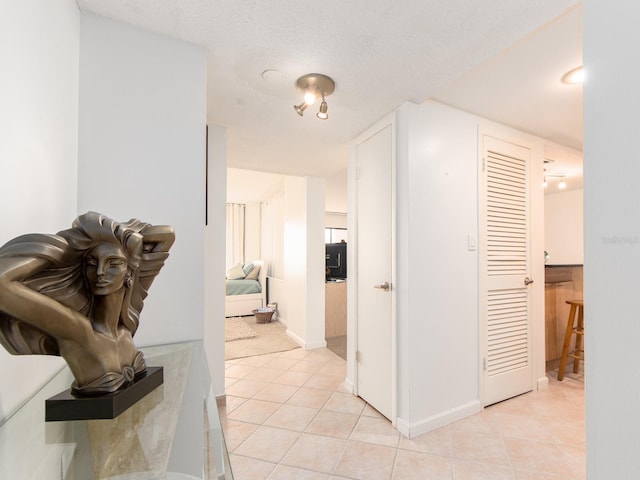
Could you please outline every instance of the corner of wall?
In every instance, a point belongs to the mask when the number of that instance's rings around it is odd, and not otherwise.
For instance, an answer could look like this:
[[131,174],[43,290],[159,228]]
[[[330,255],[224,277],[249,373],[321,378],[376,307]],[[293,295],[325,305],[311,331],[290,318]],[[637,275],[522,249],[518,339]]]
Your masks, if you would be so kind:
[[482,406],[479,400],[475,400],[453,408],[414,423],[410,423],[398,418],[396,422],[398,430],[404,435],[409,438],[414,438],[425,433],[432,431],[462,419],[480,412],[483,410]]
[[549,380],[547,376],[543,376],[538,378],[536,383],[537,389],[538,390],[544,390],[548,388],[549,386]]
[[314,342],[307,342],[291,330],[287,328],[286,335],[293,339],[298,345],[305,350],[310,350],[322,348],[326,348],[327,344],[326,341]]
[[355,385],[352,379],[348,377],[346,377],[344,383],[344,387],[347,391],[348,393],[355,394]]
[[410,424],[399,417],[396,418],[396,423],[395,427],[404,437],[411,438],[411,429]]

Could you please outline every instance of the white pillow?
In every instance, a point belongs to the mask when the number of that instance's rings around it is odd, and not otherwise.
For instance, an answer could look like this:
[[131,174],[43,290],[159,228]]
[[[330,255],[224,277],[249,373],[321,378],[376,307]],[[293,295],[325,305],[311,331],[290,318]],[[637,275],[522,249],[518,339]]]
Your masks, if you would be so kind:
[[258,279],[258,275],[260,271],[260,267],[259,265],[255,265],[253,269],[246,275],[245,279]]
[[226,278],[230,280],[242,279],[246,277],[242,268],[242,264],[238,263],[227,270],[226,274]]

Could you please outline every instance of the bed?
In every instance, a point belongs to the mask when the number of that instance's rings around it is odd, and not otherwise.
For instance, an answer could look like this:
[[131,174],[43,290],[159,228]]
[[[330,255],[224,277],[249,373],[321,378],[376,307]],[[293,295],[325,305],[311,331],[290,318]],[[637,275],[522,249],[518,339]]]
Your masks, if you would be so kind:
[[[260,267],[256,278],[233,278],[240,275],[232,275],[230,279],[226,279],[225,313],[225,317],[244,316],[253,315],[252,310],[267,306],[266,289],[267,268],[264,261],[260,260],[255,260],[244,265],[244,267],[252,263],[254,267]],[[251,276],[250,271],[247,277]]]

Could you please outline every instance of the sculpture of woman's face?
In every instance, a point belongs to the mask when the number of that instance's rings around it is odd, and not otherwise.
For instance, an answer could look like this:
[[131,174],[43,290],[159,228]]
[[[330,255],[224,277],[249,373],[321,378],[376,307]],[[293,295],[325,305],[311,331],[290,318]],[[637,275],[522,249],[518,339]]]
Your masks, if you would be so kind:
[[94,295],[108,295],[117,291],[124,285],[128,267],[128,263],[123,250],[119,245],[111,243],[101,243],[92,248],[88,253],[85,260],[85,273],[90,289]]

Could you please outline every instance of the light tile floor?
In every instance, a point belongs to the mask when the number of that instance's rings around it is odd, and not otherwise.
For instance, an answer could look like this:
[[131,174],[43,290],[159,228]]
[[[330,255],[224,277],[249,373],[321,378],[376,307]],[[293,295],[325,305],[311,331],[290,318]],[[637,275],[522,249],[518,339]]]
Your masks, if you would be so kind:
[[226,361],[227,404],[221,410],[223,428],[235,480],[324,480],[335,479],[392,480],[428,479],[485,480],[576,480],[585,478],[585,444],[584,387],[581,375],[566,374],[563,383],[550,376],[549,389],[529,393],[487,408],[483,412],[413,439],[404,438],[376,411],[360,399],[347,393],[343,386],[347,363],[328,349],[307,351],[297,349],[285,352]]

